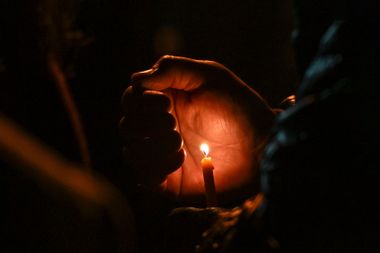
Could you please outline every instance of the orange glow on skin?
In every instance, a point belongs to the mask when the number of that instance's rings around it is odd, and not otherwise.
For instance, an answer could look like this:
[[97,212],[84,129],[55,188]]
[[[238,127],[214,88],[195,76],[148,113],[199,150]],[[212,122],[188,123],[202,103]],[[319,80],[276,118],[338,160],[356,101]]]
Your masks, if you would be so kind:
[[[182,136],[184,143],[184,148],[187,154],[185,160],[180,169],[174,172],[168,176],[166,190],[170,193],[180,197],[195,196],[204,196],[204,185],[203,172],[199,163],[204,156],[199,150],[199,144],[205,141],[212,147],[212,157],[213,165],[216,169],[214,173],[215,186],[218,194],[239,190],[243,187],[249,185],[256,174],[257,169],[256,162],[255,136],[252,130],[254,128],[241,111],[225,98],[216,106],[212,102],[215,98],[213,94],[209,93],[203,93],[197,97],[191,97],[194,104],[189,106],[189,100],[185,98],[179,99],[177,98],[185,93],[176,92],[177,102],[172,106],[174,107],[173,114],[181,124],[177,127]],[[175,114],[176,107],[181,107],[182,115]]]

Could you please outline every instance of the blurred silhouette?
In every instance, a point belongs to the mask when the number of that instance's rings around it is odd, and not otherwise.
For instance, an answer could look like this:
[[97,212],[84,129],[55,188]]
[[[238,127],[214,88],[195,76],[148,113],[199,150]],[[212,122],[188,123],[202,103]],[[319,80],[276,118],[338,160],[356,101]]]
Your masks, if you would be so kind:
[[35,139],[24,132],[16,125],[4,116],[0,114],[0,133],[1,181],[3,208],[1,219],[2,238],[1,251],[6,252],[18,252],[22,251],[33,252],[134,252],[135,248],[134,227],[132,214],[127,202],[121,194],[105,180],[91,175],[83,168],[66,160]]
[[66,71],[70,53],[82,40],[81,36],[70,29],[75,8],[75,1],[37,1],[1,1],[0,6],[1,17],[0,27],[0,154],[2,206],[1,223],[2,240],[0,247],[3,252],[135,252],[135,245],[133,217],[128,203],[121,193],[99,176],[90,173],[91,166],[86,138],[76,106],[68,85]]

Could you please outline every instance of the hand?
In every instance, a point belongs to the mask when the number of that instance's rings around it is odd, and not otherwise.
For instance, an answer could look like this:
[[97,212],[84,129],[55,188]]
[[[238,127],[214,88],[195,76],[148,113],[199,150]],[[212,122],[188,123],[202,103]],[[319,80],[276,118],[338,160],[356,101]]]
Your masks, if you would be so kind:
[[213,160],[216,189],[219,194],[237,193],[246,187],[250,187],[257,174],[259,156],[274,118],[274,113],[264,100],[253,90],[223,65],[210,61],[202,61],[181,57],[165,56],[156,63],[152,69],[134,74],[132,78],[132,87],[128,88],[124,95],[124,106],[126,115],[122,121],[127,156],[130,162],[140,176],[140,180],[153,184],[163,183],[167,191],[181,198],[188,198],[204,195],[203,177],[200,162],[203,156],[199,148],[201,143],[207,143],[210,147],[210,156]]

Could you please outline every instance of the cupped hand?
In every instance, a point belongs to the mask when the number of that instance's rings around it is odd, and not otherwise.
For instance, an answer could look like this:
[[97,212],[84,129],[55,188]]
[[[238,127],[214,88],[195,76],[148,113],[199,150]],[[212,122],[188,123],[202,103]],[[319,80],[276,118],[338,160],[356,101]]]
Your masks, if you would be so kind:
[[258,94],[224,66],[216,62],[190,59],[182,57],[164,56],[149,70],[137,73],[132,76],[132,86],[128,88],[123,97],[125,116],[122,121],[121,126],[123,133],[127,158],[136,171],[140,180],[151,185],[160,184],[166,191],[184,199],[203,195],[204,191],[203,178],[200,162],[203,156],[199,146],[203,143],[207,143],[210,148],[209,156],[213,158],[215,184],[218,194],[227,194],[231,192],[238,192],[242,189],[250,188],[257,174],[259,156],[274,118],[274,113],[264,100]]

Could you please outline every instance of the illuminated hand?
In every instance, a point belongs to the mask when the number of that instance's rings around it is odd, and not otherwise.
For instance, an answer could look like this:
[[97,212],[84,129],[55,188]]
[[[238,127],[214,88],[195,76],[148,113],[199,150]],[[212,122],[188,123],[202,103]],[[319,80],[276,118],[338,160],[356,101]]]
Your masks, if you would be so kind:
[[125,112],[121,125],[124,135],[125,147],[128,160],[142,182],[150,184],[160,184],[169,192],[184,199],[203,195],[204,191],[202,171],[200,166],[200,162],[203,156],[199,148],[201,143],[206,143],[211,147],[209,156],[213,158],[215,183],[218,194],[236,193],[251,185],[257,175],[258,159],[274,117],[272,110],[260,96],[223,65],[210,61],[202,61],[181,57],[165,56],[156,63],[152,69],[134,74],[132,78],[132,86],[128,88],[124,95],[123,103]]

